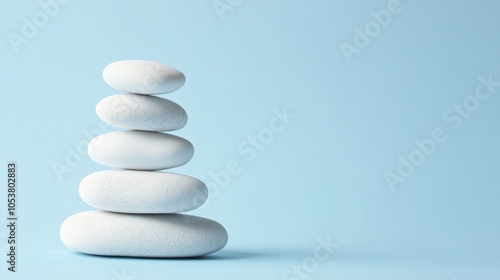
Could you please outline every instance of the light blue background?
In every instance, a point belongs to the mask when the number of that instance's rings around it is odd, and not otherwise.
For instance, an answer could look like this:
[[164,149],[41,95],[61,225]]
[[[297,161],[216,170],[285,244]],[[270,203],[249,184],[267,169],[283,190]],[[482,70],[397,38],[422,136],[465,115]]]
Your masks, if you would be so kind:
[[[4,261],[0,268],[1,279],[281,279],[284,272],[312,256],[320,238],[330,236],[341,245],[307,276],[316,279],[500,279],[500,215],[499,199],[500,165],[499,88],[455,130],[443,118],[443,113],[474,93],[480,75],[500,80],[499,1],[401,1],[402,10],[348,63],[339,46],[343,41],[352,45],[356,27],[364,28],[373,18],[369,11],[385,9],[390,1],[284,1],[230,1],[234,7],[219,17],[212,1],[70,1],[15,53],[9,41],[9,32],[21,34],[23,16],[31,20],[42,9],[38,1],[0,1],[0,60],[1,166],[14,159],[19,164],[19,261],[17,274],[7,273]],[[91,209],[77,196],[80,179],[95,171],[107,169],[85,157],[60,182],[52,168],[54,162],[64,163],[68,150],[87,140],[83,132],[99,128],[100,121],[93,110],[100,99],[117,92],[105,84],[100,73],[109,62],[126,59],[158,60],[184,71],[188,81],[181,90],[164,96],[183,106],[189,114],[188,126],[174,133],[191,141],[197,150],[191,163],[174,170],[213,183],[210,173],[220,171],[231,159],[241,163],[242,173],[232,177],[229,185],[221,190],[196,214],[219,221],[231,235],[227,248],[209,257],[196,260],[155,260],[91,257],[75,253],[64,247],[59,238],[59,227],[64,219],[77,212]],[[435,128],[442,128],[448,137],[393,193],[384,178],[385,171],[397,172],[399,154],[407,158],[416,147],[414,140],[428,138]],[[275,109],[285,108],[296,117],[251,161],[236,150],[239,144],[268,126]],[[5,257],[7,229],[0,227],[1,254]],[[6,215],[5,204],[6,190],[0,192],[2,218]]]

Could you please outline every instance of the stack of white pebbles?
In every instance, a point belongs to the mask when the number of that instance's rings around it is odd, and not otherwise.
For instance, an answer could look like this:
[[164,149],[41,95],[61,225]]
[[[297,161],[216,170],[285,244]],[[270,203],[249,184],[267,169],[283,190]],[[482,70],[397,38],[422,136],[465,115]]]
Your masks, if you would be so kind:
[[194,149],[190,142],[180,137],[160,132],[178,130],[187,124],[187,114],[181,106],[169,100],[153,96],[152,95],[174,92],[185,84],[185,77],[181,72],[169,66],[157,62],[140,60],[128,60],[111,63],[103,71],[104,80],[113,88],[125,92],[104,98],[97,104],[96,111],[98,116],[108,124],[125,129],[101,135],[89,142],[88,155],[98,163],[120,169],[96,172],[85,177],[80,184],[80,196],[88,204],[101,210],[88,211],[75,214],[64,221],[60,231],[61,239],[66,246],[80,252],[97,255],[141,257],[196,257],[216,252],[226,245],[228,238],[227,232],[222,225],[209,219],[178,213],[199,208],[208,198],[208,189],[202,181],[185,175],[156,171],[183,165],[193,157]]

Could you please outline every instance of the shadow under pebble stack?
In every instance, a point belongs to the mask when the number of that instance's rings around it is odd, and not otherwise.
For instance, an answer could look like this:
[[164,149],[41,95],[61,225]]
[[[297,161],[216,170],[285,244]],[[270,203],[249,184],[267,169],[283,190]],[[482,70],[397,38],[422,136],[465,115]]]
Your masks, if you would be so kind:
[[218,223],[209,219],[178,213],[199,208],[208,198],[208,189],[202,181],[185,175],[157,171],[184,165],[191,159],[194,153],[194,148],[190,142],[183,138],[162,132],[177,130],[185,126],[188,118],[184,109],[172,101],[152,95],[174,92],[185,84],[185,76],[181,72],[169,66],[157,62],[141,60],[127,60],[110,63],[103,71],[103,77],[107,84],[115,89],[126,92],[105,97],[97,104],[96,113],[106,123],[124,129],[98,136],[89,143],[88,152],[90,157],[98,163],[119,169],[96,172],[85,177],[80,184],[80,196],[88,204],[101,210],[81,212],[66,219],[60,229],[61,240],[68,247],[79,252],[96,255],[140,257],[193,257],[207,255],[222,249],[227,244],[228,236],[224,227]]

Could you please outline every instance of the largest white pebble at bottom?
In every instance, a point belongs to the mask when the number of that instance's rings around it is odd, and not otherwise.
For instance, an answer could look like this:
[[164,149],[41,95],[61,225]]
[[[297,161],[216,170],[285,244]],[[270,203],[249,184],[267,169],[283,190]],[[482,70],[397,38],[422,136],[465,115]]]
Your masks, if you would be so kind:
[[174,92],[183,86],[186,80],[184,74],[178,70],[172,67],[155,61],[139,60],[124,60],[114,62],[106,66],[102,74],[105,81],[108,85],[115,89],[122,91],[141,94],[153,95]]
[[213,253],[223,248],[229,239],[224,227],[213,220],[184,214],[125,214],[102,211],[86,211],[74,215],[66,219],[61,226],[60,235],[62,242],[68,247],[77,251],[88,254],[110,256],[143,257],[196,257]]

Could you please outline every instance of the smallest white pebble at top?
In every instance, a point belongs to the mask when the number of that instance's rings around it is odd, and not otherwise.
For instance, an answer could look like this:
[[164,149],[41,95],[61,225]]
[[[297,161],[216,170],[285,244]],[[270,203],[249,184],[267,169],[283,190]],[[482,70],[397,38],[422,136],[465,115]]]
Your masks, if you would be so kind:
[[103,77],[106,83],[113,88],[122,91],[139,94],[150,95],[155,95],[169,93],[173,92],[181,88],[185,83],[186,79],[183,73],[172,67],[158,62],[145,60],[124,60],[114,62],[106,66],[103,71]]

